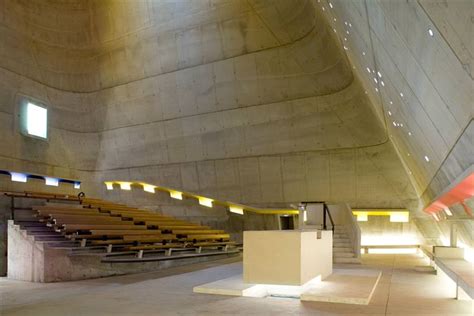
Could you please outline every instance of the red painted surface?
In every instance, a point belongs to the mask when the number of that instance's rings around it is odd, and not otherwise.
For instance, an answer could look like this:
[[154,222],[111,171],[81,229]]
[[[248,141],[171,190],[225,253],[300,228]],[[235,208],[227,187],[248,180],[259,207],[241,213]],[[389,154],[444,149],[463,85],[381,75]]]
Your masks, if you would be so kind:
[[465,200],[474,196],[474,173],[472,173],[468,176],[451,190],[444,194],[435,201],[430,204],[424,211],[429,213],[433,213],[442,210],[446,207],[449,207],[455,204],[460,203],[462,204],[465,210],[468,215],[472,216],[472,211],[464,202]]

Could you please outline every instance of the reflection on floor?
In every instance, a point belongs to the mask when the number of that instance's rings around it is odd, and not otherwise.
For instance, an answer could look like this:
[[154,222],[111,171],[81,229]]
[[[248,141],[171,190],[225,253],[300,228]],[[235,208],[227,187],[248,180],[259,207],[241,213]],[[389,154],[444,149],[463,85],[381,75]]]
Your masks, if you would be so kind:
[[[455,286],[451,280],[442,275],[416,271],[416,267],[429,264],[427,259],[414,254],[369,254],[362,257],[362,267],[383,270],[383,275],[369,305],[358,305],[312,302],[301,302],[295,299],[279,298],[256,298],[236,297],[196,294],[191,291],[194,286],[232,276],[242,272],[242,263],[234,258],[211,263],[175,268],[159,272],[74,282],[49,284],[36,284],[16,281],[0,278],[0,315],[162,315],[285,315],[289,314],[310,315],[370,314],[377,315],[473,315],[474,309],[473,300],[454,300]],[[342,268],[351,268],[351,265],[335,265]]]

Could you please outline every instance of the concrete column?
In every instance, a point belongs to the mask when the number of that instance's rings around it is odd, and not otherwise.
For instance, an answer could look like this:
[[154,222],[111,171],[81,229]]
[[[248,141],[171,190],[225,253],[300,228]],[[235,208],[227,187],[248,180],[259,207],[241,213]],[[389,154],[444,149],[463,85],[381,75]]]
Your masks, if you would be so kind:
[[450,247],[452,247],[456,248],[457,246],[457,230],[456,223],[451,223],[450,228]]

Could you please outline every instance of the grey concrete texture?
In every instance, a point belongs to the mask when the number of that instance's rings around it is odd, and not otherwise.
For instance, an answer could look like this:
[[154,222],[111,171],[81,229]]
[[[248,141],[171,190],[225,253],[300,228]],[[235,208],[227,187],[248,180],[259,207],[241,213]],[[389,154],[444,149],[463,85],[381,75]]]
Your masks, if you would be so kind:
[[139,262],[125,263],[105,263],[101,262],[102,258],[99,254],[89,253],[71,255],[70,250],[58,248],[50,247],[47,244],[35,241],[34,236],[29,236],[25,230],[21,230],[19,226],[14,224],[13,221],[8,221],[8,240],[9,244],[8,253],[8,279],[43,283],[54,282],[59,282],[97,278],[128,274],[140,273],[160,270],[178,266],[211,261],[239,255],[239,253],[224,253],[213,256],[206,256],[185,258],[178,260],[174,260]]
[[[234,276],[242,273],[242,264],[234,259],[178,267],[156,272],[81,281],[40,284],[0,278],[0,293],[4,299],[0,302],[0,313],[5,316],[16,315],[47,315],[51,316],[68,314],[93,315],[274,315],[449,315],[472,315],[473,309],[472,300],[455,300],[455,284],[448,277],[438,274],[416,271],[416,267],[429,265],[429,260],[412,255],[362,255],[363,264],[354,267],[384,272],[368,305],[341,304],[322,302],[303,302],[289,298],[256,298],[198,294],[191,291],[193,287]],[[350,269],[351,265],[336,265],[336,268]]]
[[[310,0],[253,1],[235,0],[134,1],[89,0],[61,2],[4,0],[0,5],[0,168],[83,180],[83,190],[90,195],[141,206],[164,207],[170,202],[137,192],[107,192],[103,180],[138,180],[253,205],[283,207],[302,200],[326,200],[333,203],[348,202],[354,207],[407,207],[422,219],[421,209],[474,162],[472,129],[472,57],[470,1],[390,1],[386,0],[342,1]],[[49,106],[50,139],[46,142],[26,138],[18,133],[18,101],[25,96]],[[168,212],[202,221],[223,223],[228,216],[216,210],[180,205],[166,208]],[[23,190],[31,187],[46,189],[40,184],[13,184],[1,178],[0,188]]]

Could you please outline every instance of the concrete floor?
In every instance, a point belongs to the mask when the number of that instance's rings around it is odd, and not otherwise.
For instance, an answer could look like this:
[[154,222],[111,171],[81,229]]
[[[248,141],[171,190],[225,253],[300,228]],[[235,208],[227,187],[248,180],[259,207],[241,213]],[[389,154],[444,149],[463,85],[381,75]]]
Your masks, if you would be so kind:
[[453,299],[455,288],[452,282],[444,276],[415,271],[414,267],[428,264],[427,260],[416,255],[401,255],[371,254],[363,256],[363,267],[381,269],[383,275],[370,304],[366,306],[344,304],[303,302],[293,299],[271,298],[252,298],[194,294],[191,289],[197,285],[232,276],[241,272],[242,265],[238,258],[169,269],[165,271],[74,282],[47,284],[39,284],[9,280],[5,278],[0,279],[1,306],[0,311],[1,316],[12,315],[177,315],[338,315],[344,314],[399,315],[474,315],[473,301]]

